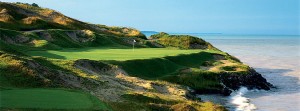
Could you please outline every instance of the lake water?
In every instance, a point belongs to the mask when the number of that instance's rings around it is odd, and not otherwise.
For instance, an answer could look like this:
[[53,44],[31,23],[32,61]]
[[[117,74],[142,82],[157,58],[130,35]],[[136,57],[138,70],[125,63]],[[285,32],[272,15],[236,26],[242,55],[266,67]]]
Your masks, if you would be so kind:
[[224,105],[233,111],[300,111],[300,44],[300,36],[236,36],[214,35],[192,34],[188,34],[191,35],[201,37],[223,51],[227,52],[232,55],[235,56],[245,63],[256,69],[256,71],[260,73],[271,83],[277,87],[277,89],[273,89],[270,91],[256,90],[252,90],[248,91],[246,88],[242,88],[238,91],[233,93],[229,97],[225,97],[218,95],[198,95],[204,100],[210,100],[218,103]]
[[[241,110],[274,111],[299,111],[300,109],[300,46],[300,37],[298,36],[235,36],[221,36],[218,38],[212,38],[216,36],[201,36],[206,40],[211,43],[216,47],[226,52],[239,58],[243,62],[249,65],[254,68],[266,78],[267,80],[278,88],[271,91],[240,91],[227,98],[226,104],[229,106],[234,103],[237,107],[230,110]],[[235,103],[233,102],[239,102],[242,104]]]

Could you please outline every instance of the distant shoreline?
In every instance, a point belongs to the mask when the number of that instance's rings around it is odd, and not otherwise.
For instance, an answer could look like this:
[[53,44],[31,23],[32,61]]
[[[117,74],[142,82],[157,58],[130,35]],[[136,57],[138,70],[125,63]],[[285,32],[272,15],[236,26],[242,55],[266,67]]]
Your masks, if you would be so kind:
[[[191,33],[181,32],[183,33],[177,32],[168,32],[166,33],[177,35],[194,35],[198,36],[196,35],[201,36],[291,36],[300,37],[300,35],[287,35],[283,34],[279,35],[269,34],[233,34],[217,33],[207,33],[203,32],[205,33],[201,32],[197,33],[198,32]],[[148,37],[151,35],[159,33],[160,32],[154,31],[140,31]]]

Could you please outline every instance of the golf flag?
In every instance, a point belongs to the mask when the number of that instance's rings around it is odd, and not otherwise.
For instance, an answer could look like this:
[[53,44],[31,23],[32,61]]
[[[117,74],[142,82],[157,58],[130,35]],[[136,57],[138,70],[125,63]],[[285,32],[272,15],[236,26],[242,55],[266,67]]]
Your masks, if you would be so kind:
[[134,50],[134,45],[136,41],[137,40],[133,39],[133,45],[132,43],[133,47],[133,52]]

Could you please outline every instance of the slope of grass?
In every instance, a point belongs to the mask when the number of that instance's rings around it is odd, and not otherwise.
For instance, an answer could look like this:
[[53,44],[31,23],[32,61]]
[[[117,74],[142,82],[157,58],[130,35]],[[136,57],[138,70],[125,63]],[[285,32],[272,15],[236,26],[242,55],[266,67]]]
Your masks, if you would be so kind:
[[182,66],[193,67],[199,68],[199,66],[200,66],[206,61],[212,60],[214,59],[212,55],[220,52],[216,51],[210,50],[212,51],[202,51],[198,53],[195,53],[187,55],[172,56],[168,56],[164,58],[173,62]]
[[198,93],[212,93],[218,91],[223,88],[219,81],[219,75],[220,74],[211,72],[205,71],[198,71],[194,72],[184,73],[177,72],[176,74],[164,76],[159,79],[175,83],[183,85],[188,86],[193,89],[198,91]]
[[169,60],[162,58],[155,58],[151,59],[147,59],[141,60],[142,59],[137,60],[119,61],[108,61],[109,63],[120,66],[120,67],[126,71],[129,75],[138,77],[146,79],[156,79],[163,76],[171,74],[185,67],[186,66],[181,66]]
[[[211,72],[204,70],[199,69],[202,64],[207,61],[213,61],[214,59],[212,53],[205,51],[186,55],[168,56],[160,58],[149,59],[139,60],[115,61],[108,61],[108,62],[119,66],[126,71],[129,75],[146,79],[155,80],[162,80],[191,87],[192,88],[198,91],[206,92],[217,91],[222,88],[218,79],[220,73]],[[182,72],[182,70],[191,68],[198,70],[192,70],[189,72]]]
[[34,89],[2,89],[0,92],[1,93],[0,100],[1,100],[0,107],[3,109],[29,109],[44,110],[48,109],[49,110],[62,109],[67,110],[65,109],[74,110],[110,110],[107,106],[96,98],[92,96],[89,94],[78,91],[71,90],[55,89],[42,89],[36,88]]
[[177,72],[181,69],[192,67],[199,67],[206,61],[212,60],[213,59],[212,55],[213,51],[200,51],[200,52],[188,54],[183,54],[175,56],[166,56],[161,58],[157,58],[138,60],[117,61],[107,61],[110,63],[121,66],[121,68],[128,72],[131,75],[143,78],[152,79],[159,78],[168,75],[172,75],[172,74]]

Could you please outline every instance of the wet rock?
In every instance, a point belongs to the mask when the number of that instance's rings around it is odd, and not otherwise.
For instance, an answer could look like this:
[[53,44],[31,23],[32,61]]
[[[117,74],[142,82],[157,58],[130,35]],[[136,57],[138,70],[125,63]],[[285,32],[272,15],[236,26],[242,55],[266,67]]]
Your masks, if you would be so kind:
[[221,93],[225,96],[229,96],[232,92],[232,90],[226,87],[224,88],[223,89]]
[[254,69],[250,69],[248,73],[243,74],[239,74],[230,72],[227,72],[223,74],[221,74],[220,79],[223,84],[228,88],[232,89],[233,90],[237,90],[242,86],[247,87],[249,89],[269,90],[274,86],[268,82],[267,81],[261,74],[257,73]]

